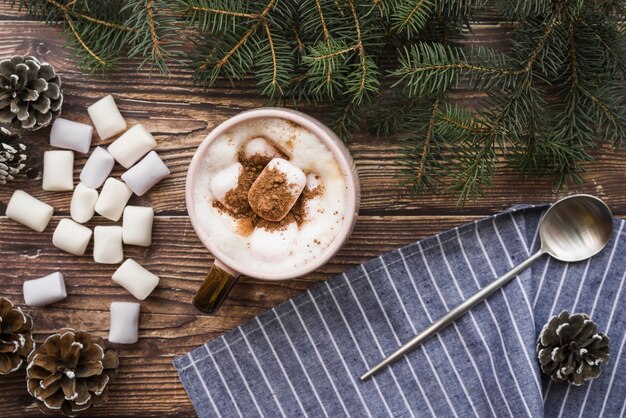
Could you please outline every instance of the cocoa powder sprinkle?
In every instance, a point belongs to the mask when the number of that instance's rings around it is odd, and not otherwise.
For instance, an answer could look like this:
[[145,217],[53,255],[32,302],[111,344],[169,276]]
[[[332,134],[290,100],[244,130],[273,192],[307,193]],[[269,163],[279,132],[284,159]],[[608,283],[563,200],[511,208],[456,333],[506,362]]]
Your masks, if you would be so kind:
[[[257,155],[247,158],[241,152],[237,157],[243,168],[238,180],[237,187],[225,195],[225,205],[214,199],[213,206],[221,212],[228,214],[238,221],[237,232],[245,237],[251,234],[257,227],[272,231],[285,229],[289,224],[296,222],[298,226],[305,222],[308,218],[306,207],[306,202],[323,194],[323,186],[318,186],[313,189],[306,187],[291,209],[284,218],[276,222],[269,221],[257,215],[252,209],[248,200],[248,194],[252,185],[272,158],[267,156]],[[283,201],[281,197],[277,195],[277,200],[262,199],[266,210],[273,210],[269,206]],[[284,174],[272,169],[284,178]],[[276,180],[276,175],[271,177]]]

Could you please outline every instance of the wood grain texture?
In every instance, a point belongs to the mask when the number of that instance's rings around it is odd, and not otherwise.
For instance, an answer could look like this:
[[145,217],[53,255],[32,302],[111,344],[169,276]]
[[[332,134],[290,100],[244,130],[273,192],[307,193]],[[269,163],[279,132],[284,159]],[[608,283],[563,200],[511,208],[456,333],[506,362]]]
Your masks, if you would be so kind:
[[[172,172],[171,176],[142,198],[134,197],[131,203],[153,206],[157,212],[153,244],[149,249],[125,246],[125,255],[133,258],[161,277],[161,283],[152,296],[142,303],[140,339],[136,345],[115,347],[121,359],[119,378],[112,387],[110,400],[105,407],[91,410],[86,416],[193,416],[193,409],[171,363],[173,358],[237,326],[335,274],[397,247],[522,202],[544,202],[556,199],[549,179],[520,180],[508,167],[502,167],[485,196],[461,208],[448,196],[426,195],[416,198],[409,196],[401,184],[398,146],[393,138],[375,138],[366,134],[358,134],[349,145],[360,173],[362,189],[362,209],[356,228],[348,243],[330,263],[309,276],[282,282],[266,282],[243,277],[217,316],[201,316],[189,303],[213,258],[195,236],[184,206],[184,185],[187,166],[198,144],[219,123],[243,110],[266,105],[265,99],[257,95],[253,81],[243,82],[232,88],[224,84],[206,91],[191,84],[191,71],[185,63],[174,65],[172,78],[152,76],[145,70],[136,72],[137,62],[121,62],[120,70],[107,78],[82,74],[70,60],[58,28],[35,21],[1,4],[0,9],[0,58],[16,54],[33,54],[53,64],[62,77],[65,96],[63,117],[89,124],[86,107],[104,95],[112,92],[128,124],[142,123],[155,133],[159,151]],[[96,265],[91,258],[91,246],[84,257],[74,257],[51,246],[52,231],[60,219],[68,214],[71,193],[54,193],[41,191],[41,164],[43,151],[47,149],[49,128],[23,136],[31,148],[32,166],[27,178],[16,182],[13,187],[0,187],[0,214],[4,214],[6,205],[14,188],[20,188],[55,206],[55,217],[45,232],[37,233],[0,216],[0,294],[22,305],[22,282],[62,269],[68,285],[68,299],[46,308],[26,308],[35,320],[37,342],[63,327],[80,328],[104,337],[108,333],[108,305],[115,300],[133,300],[130,295],[109,279],[116,266]],[[578,190],[599,195],[607,201],[619,216],[626,214],[626,194],[622,192],[622,180],[626,172],[626,160],[621,153],[602,147],[595,151],[596,162],[588,166],[586,185]],[[23,371],[13,376],[0,378],[1,417],[40,416],[26,391]],[[476,30],[475,41],[499,47],[510,27],[487,16]],[[482,97],[474,92],[458,92],[458,100],[471,104]],[[324,110],[305,108],[306,112],[324,118]],[[86,158],[76,155],[76,176]],[[99,218],[88,225],[111,224]]]

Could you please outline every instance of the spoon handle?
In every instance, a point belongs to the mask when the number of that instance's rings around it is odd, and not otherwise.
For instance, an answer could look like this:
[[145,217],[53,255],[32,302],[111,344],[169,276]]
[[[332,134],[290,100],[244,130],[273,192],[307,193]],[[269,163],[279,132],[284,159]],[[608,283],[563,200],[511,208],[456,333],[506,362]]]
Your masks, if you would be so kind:
[[423,331],[404,344],[361,377],[362,382],[366,380],[376,373],[397,360],[402,356],[414,348],[428,339],[462,315],[471,308],[494,292],[531,265],[535,261],[545,253],[540,250],[499,278],[477,292],[436,321]]

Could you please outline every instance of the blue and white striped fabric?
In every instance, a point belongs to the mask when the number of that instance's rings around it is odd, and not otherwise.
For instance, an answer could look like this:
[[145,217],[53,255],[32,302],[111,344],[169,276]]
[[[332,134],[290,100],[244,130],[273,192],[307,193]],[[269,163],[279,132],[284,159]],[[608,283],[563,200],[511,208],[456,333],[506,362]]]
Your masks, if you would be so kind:
[[[406,357],[365,383],[358,380],[361,374],[443,314],[538,249],[537,224],[544,207],[512,209],[508,212],[454,229],[381,256],[321,284],[236,329],[173,361],[199,416],[329,417],[432,416],[444,417],[533,416],[565,417],[624,416],[626,407],[625,295],[626,240],[623,236],[624,222],[616,219],[615,230],[607,248],[589,261],[567,265],[546,257]],[[535,353],[536,338],[545,321],[562,310],[588,313],[611,338],[611,360],[600,377],[580,387],[554,383],[541,375]]]

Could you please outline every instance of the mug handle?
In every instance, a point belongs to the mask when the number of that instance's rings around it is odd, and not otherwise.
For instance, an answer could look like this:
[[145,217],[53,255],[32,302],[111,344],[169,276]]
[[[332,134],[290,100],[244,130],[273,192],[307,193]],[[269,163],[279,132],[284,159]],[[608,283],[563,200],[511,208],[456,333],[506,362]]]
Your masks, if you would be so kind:
[[193,299],[193,305],[200,311],[207,314],[212,314],[216,312],[225,300],[230,291],[237,281],[240,275],[239,273],[229,268],[216,259],[202,284]]

